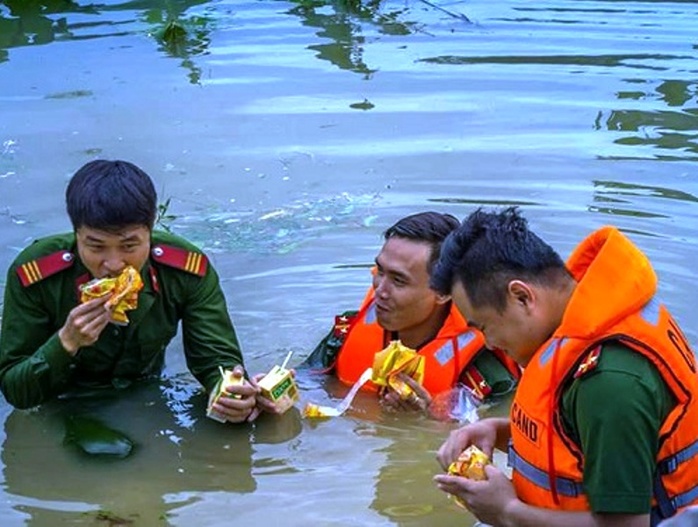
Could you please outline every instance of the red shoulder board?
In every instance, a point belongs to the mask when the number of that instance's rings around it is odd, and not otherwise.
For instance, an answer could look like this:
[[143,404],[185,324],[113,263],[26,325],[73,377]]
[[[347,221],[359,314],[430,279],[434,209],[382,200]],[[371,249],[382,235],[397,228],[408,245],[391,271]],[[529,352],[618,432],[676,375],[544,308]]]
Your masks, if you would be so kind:
[[17,273],[24,288],[72,266],[75,258],[71,252],[63,250],[55,252],[37,259],[24,263],[17,268]]
[[577,369],[573,377],[578,378],[592,370],[598,365],[598,363],[601,351],[601,344],[589,352]]
[[182,270],[201,277],[205,275],[207,270],[208,260],[206,256],[202,253],[167,245],[160,244],[153,247],[151,252],[153,259],[159,263]]
[[347,314],[339,315],[335,315],[335,321],[333,330],[333,334],[335,338],[339,338],[343,339],[346,335],[355,319],[357,318],[357,314],[356,314],[345,315]]
[[462,376],[461,380],[471,391],[478,399],[482,400],[492,392],[492,387],[487,382],[478,369],[472,364],[467,367]]

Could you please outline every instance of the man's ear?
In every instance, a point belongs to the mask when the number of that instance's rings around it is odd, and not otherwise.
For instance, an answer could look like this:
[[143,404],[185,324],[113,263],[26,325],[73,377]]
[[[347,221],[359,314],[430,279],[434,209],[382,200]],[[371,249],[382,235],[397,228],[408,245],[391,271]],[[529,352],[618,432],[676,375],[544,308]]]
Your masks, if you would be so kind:
[[510,296],[516,304],[526,308],[531,308],[535,302],[536,296],[534,291],[529,284],[520,280],[511,280],[508,285],[508,292]]
[[449,295],[438,293],[436,294],[437,304],[442,305],[450,301],[451,301],[452,298],[450,294]]

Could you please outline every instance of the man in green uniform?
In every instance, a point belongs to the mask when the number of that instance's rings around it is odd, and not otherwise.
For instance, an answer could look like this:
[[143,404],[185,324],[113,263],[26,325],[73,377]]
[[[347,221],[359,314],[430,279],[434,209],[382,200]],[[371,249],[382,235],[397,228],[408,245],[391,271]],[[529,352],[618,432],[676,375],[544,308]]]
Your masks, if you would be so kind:
[[[217,274],[204,253],[184,239],[169,233],[153,231],[157,210],[157,196],[150,176],[130,162],[97,160],[85,164],[71,179],[66,192],[67,211],[75,231],[38,240],[21,252],[10,267],[7,275],[0,342],[0,388],[9,403],[18,408],[29,408],[73,391],[98,387],[121,388],[137,380],[160,375],[164,363],[165,349],[176,333],[180,322],[187,367],[209,393],[220,378],[220,368],[234,370],[238,379],[245,376],[242,355]],[[79,286],[94,278],[116,277],[128,264],[139,270],[143,283],[136,309],[128,312],[129,323],[123,327],[110,323],[112,308],[106,307],[109,294],[80,304]],[[231,423],[255,418],[257,388],[245,379],[241,384],[227,390],[238,397],[222,397],[213,407]]]
[[473,325],[483,331],[488,345],[503,349],[525,369],[507,418],[489,418],[453,431],[437,453],[444,470],[472,443],[490,455],[494,447],[507,451],[512,480],[495,467],[485,466],[486,482],[448,474],[434,476],[438,488],[457,497],[479,520],[488,524],[548,527],[649,527],[698,502],[698,384],[694,354],[680,328],[658,297],[658,280],[647,257],[617,229],[608,225],[586,236],[565,263],[555,250],[530,230],[518,208],[490,212],[478,208],[444,241],[439,260],[432,272],[431,283],[435,290],[452,292],[455,303]]

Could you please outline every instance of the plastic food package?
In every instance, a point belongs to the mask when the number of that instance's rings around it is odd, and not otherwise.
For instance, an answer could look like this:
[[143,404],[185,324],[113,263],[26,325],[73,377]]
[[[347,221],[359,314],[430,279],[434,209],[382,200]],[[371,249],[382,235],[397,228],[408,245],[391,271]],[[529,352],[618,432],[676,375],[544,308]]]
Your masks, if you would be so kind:
[[138,293],[143,287],[143,283],[139,272],[132,266],[126,266],[119,276],[99,279],[94,279],[80,286],[80,302],[82,303],[108,294],[112,297],[105,303],[109,307],[113,307],[111,317],[111,322],[120,325],[127,325],[129,321],[125,311],[137,309],[138,300]]
[[473,394],[471,389],[460,383],[449,390],[446,390],[433,396],[432,401],[429,407],[429,411],[433,418],[444,421],[454,420],[463,423],[473,423],[479,420],[480,416],[478,411],[483,405],[482,401]]
[[[456,460],[449,465],[447,474],[461,476],[475,480],[483,480],[487,479],[485,471],[485,465],[492,463],[487,455],[475,445],[469,445],[459,456]],[[457,505],[463,508],[467,508],[464,502],[457,496],[451,495]]]
[[335,416],[325,411],[323,407],[317,404],[311,402],[307,402],[302,411],[302,416],[305,418],[315,418],[330,417]]
[[419,384],[423,384],[425,365],[424,357],[420,355],[414,350],[403,345],[399,340],[391,341],[387,348],[375,354],[372,370],[371,381],[380,386],[388,386],[395,390],[404,399],[408,399],[413,393],[412,388],[397,377],[398,373],[403,373],[415,380]]
[[475,445],[471,445],[464,450],[454,462],[452,462],[448,468],[448,473],[452,475],[457,475],[476,480],[482,480],[486,479],[485,466],[490,463],[489,457]]

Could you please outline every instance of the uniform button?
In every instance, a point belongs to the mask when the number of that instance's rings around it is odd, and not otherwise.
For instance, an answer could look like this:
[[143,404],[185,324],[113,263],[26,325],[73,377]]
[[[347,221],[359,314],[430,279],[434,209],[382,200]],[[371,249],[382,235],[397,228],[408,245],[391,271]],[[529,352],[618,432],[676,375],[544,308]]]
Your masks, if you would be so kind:
[[114,336],[118,336],[120,335],[120,331],[119,328],[115,327],[113,330],[113,334]]

